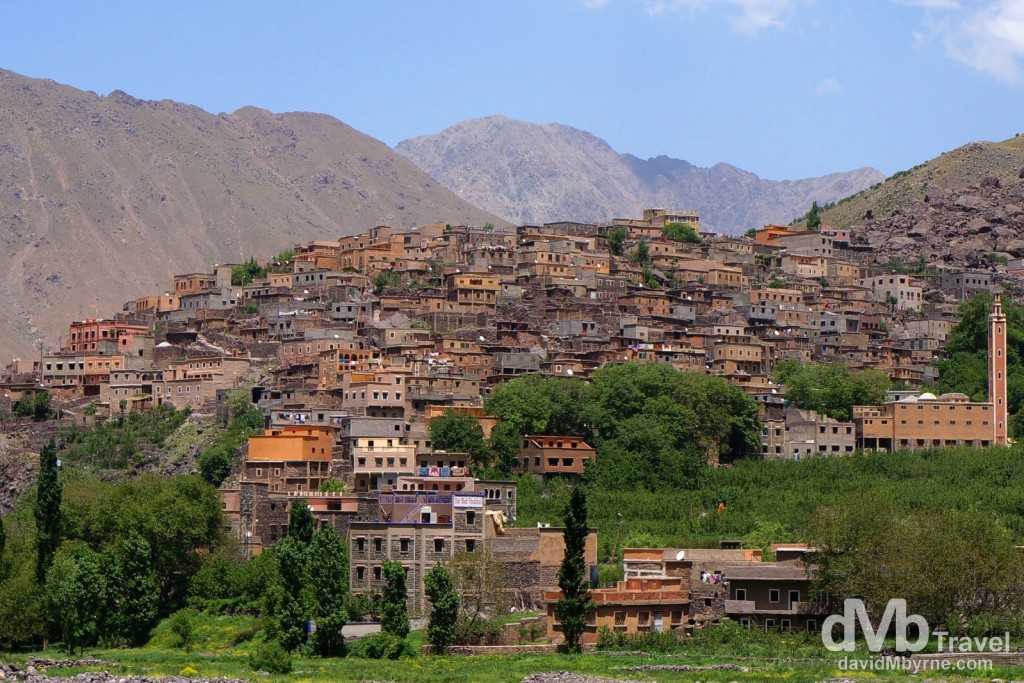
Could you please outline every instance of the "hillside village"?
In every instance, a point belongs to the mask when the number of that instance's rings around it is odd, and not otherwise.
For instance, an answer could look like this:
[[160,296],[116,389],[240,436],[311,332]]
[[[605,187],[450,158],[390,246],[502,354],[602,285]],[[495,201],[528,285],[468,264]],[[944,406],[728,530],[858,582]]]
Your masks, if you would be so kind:
[[[564,549],[560,528],[517,526],[516,482],[475,478],[469,455],[432,449],[429,423],[452,412],[473,417],[488,435],[498,421],[484,411],[483,400],[496,385],[526,374],[585,379],[606,364],[639,360],[719,377],[760,402],[762,458],[795,460],[860,451],[1006,445],[1005,326],[997,305],[991,321],[993,344],[1003,362],[989,402],[975,402],[963,394],[928,394],[960,303],[976,293],[1010,291],[1024,275],[1024,260],[1009,260],[986,269],[937,271],[916,263],[883,262],[848,229],[766,226],[734,239],[703,232],[696,211],[649,209],[642,216],[597,224],[565,222],[504,228],[430,224],[405,232],[382,225],[355,236],[299,243],[272,259],[212,265],[210,272],[177,274],[166,291],[130,301],[108,318],[70,321],[59,348],[10,363],[2,388],[12,401],[46,391],[72,419],[146,411],[162,405],[195,409],[224,401],[228,393],[243,387],[265,416],[265,433],[251,437],[221,491],[224,511],[245,555],[257,555],[287,535],[290,506],[304,500],[320,525],[332,524],[350,544],[350,590],[365,594],[383,587],[382,560],[398,560],[407,570],[410,610],[425,613],[424,576],[434,564],[481,548],[507,569],[509,600],[519,609],[548,609],[547,634],[557,640],[555,579]],[[743,625],[817,630],[821,608],[807,609],[812,569],[800,561],[805,545],[776,546],[772,562],[745,548],[624,550],[624,580],[594,593],[595,607],[583,640],[593,642],[601,625],[623,632],[693,628],[728,614]],[[855,406],[848,422],[789,405],[771,373],[780,359],[880,370],[901,387],[879,406]],[[519,473],[577,481],[597,453],[577,435],[525,435],[515,461]],[[586,550],[588,565],[597,565],[597,538],[591,533]]]

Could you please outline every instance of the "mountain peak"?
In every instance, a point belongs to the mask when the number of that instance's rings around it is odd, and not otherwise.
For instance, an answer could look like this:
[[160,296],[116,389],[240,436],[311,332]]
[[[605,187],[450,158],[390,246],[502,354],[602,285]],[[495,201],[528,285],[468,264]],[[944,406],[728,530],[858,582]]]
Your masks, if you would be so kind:
[[437,134],[421,136],[400,142],[395,149],[462,198],[517,223],[540,223],[561,220],[601,221],[616,216],[638,215],[644,207],[665,206],[700,210],[705,226],[731,235],[770,223],[786,223],[806,212],[812,202],[829,203],[867,187],[884,177],[873,168],[836,173],[821,177],[789,181],[766,180],[722,161],[707,169],[663,155],[644,160],[630,154],[619,154],[604,140],[588,132],[561,123],[537,124],[496,115],[459,122]]

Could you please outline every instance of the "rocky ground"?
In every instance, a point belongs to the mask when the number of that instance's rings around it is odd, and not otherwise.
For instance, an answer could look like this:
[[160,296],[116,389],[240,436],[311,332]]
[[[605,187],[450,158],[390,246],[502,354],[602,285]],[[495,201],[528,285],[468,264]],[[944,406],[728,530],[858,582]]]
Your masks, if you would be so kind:
[[924,198],[883,218],[867,217],[852,232],[851,239],[855,244],[871,246],[877,254],[877,262],[883,264],[896,260],[915,266],[923,254],[929,267],[944,266],[969,269],[996,270],[999,265],[993,254],[1009,258],[1024,257],[1024,170],[1020,178],[1005,180],[990,175],[977,185],[955,190],[933,188]]

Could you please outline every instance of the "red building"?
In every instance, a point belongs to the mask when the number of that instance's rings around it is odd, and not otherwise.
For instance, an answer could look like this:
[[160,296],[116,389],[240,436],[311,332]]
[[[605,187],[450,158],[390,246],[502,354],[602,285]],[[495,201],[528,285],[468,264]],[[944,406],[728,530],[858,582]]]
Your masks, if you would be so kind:
[[149,331],[148,326],[126,323],[121,321],[88,319],[80,322],[74,322],[69,325],[68,340],[63,350],[73,353],[95,351],[106,341],[116,342],[119,350],[134,348],[133,338],[137,335],[146,335]]

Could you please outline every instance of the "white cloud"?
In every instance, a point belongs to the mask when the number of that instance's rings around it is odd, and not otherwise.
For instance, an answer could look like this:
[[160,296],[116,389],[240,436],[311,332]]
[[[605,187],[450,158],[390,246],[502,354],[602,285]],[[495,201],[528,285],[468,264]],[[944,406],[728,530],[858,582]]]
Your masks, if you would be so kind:
[[953,20],[948,24],[944,39],[946,49],[952,57],[972,67],[1015,85],[1024,85],[1024,0],[998,0],[959,21]]
[[828,77],[821,80],[816,86],[815,91],[817,95],[821,96],[841,90],[841,83],[836,77]]
[[603,7],[608,4],[611,0],[579,0],[584,7],[588,9],[599,9]]
[[722,5],[732,7],[737,11],[732,18],[733,27],[744,34],[755,35],[764,29],[783,27],[788,16],[801,0],[643,0],[643,5],[648,14],[658,16],[673,13],[683,13],[692,15],[699,11],[715,5]]
[[971,67],[1014,85],[1024,85],[1024,0],[987,0],[976,2],[968,8],[955,0],[894,0],[899,4],[915,6],[925,9],[928,13],[924,23],[928,32],[914,31],[913,36],[914,47],[922,47],[930,37],[936,37],[942,42],[948,55]]
[[920,7],[924,9],[931,10],[956,9],[960,7],[958,0],[894,0],[899,4],[910,6]]

